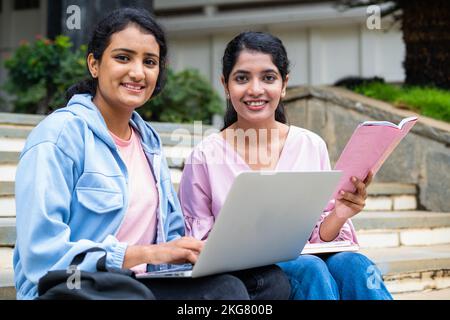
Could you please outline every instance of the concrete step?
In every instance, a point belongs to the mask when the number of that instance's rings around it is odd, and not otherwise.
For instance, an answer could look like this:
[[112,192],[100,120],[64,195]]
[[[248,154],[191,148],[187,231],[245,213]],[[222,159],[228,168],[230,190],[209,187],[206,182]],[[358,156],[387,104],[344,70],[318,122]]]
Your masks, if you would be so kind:
[[12,247],[15,245],[16,237],[16,219],[14,218],[0,218],[0,247]]
[[46,117],[42,115],[24,114],[12,113],[8,113],[0,112],[0,126],[10,125],[17,126],[35,126],[41,121]]
[[15,200],[14,196],[0,196],[0,219],[5,218],[11,217],[15,217],[16,213],[15,204]]
[[4,164],[0,165],[0,181],[13,181],[15,180],[16,168],[17,168],[16,164]]
[[3,196],[9,196],[14,195],[14,181],[0,181],[0,197]]
[[369,212],[365,211],[352,218],[353,223],[357,232],[358,240],[362,248],[379,248],[407,246],[450,244],[450,213],[438,212],[416,211],[380,212]]
[[12,138],[8,138],[0,137],[0,151],[12,151],[21,152],[25,144],[25,139]]
[[[360,250],[365,255],[375,262],[382,273],[386,285],[391,293],[396,297],[403,297],[399,295],[412,292],[417,296],[433,290],[444,290],[450,288],[450,245],[446,246],[418,247]],[[13,249],[4,247],[0,249],[0,299],[15,299],[13,279],[12,257]]]
[[13,249],[11,248],[0,247],[0,300],[14,300],[15,298],[14,278],[13,263]]
[[9,164],[17,164],[20,155],[20,151],[2,150],[0,150],[0,165]]
[[17,126],[7,125],[4,125],[0,126],[0,136],[4,139],[8,138],[11,139],[20,140],[18,139],[24,140],[29,134],[34,127],[26,126]]
[[394,301],[395,300],[450,300],[450,289],[444,289],[438,290],[429,289],[419,292],[412,292],[393,294]]
[[416,185],[412,184],[398,183],[397,183],[374,182],[368,186],[368,193],[374,196],[397,195],[417,195],[417,190]]
[[388,288],[391,293],[414,292],[418,292],[429,289],[441,289],[450,288],[450,244],[445,245],[431,246],[367,249],[362,249],[360,252],[364,254],[374,261],[382,273],[385,282]]
[[376,212],[364,211],[352,218],[352,222],[357,230],[384,229],[398,229],[417,228],[421,227],[425,228],[448,227],[450,226],[450,213],[446,212],[415,211],[406,211],[390,212],[384,211]]
[[369,195],[370,195],[366,201],[365,211],[379,211],[384,210],[388,211],[409,210],[413,210],[417,209],[417,188],[415,184],[392,183],[377,182],[370,185],[367,191]]
[[384,210],[388,211],[409,210],[415,210],[418,208],[417,199],[416,195],[402,195],[380,196],[369,196],[366,200],[365,211],[379,211]]

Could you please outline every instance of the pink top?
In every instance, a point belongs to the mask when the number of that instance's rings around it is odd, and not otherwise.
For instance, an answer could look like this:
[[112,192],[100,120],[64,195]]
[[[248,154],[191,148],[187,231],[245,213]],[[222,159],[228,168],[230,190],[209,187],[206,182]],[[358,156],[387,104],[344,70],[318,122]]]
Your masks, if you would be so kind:
[[[158,194],[154,177],[146,157],[142,148],[141,141],[138,133],[133,128],[130,140],[127,141],[119,138],[110,132],[119,150],[119,152],[127,167],[128,173],[130,199],[128,209],[116,236],[119,241],[128,243],[130,245],[138,245],[153,244],[156,233],[156,211],[158,207]],[[133,268],[134,271],[139,272],[146,271],[145,264]]]
[[[205,138],[200,144],[196,146],[186,162],[179,188],[179,196],[186,222],[186,234],[202,240],[206,239],[225,200],[235,178],[240,172],[252,170],[248,165],[225,139],[219,134],[215,133]],[[326,145],[322,138],[310,131],[295,126],[291,126],[275,170],[286,171],[309,171],[330,170],[330,163]],[[334,241],[350,240],[357,245],[356,233],[351,220],[347,221]],[[331,200],[311,234],[309,241],[313,243],[323,242],[319,235],[319,227],[324,219],[334,207],[334,202]]]

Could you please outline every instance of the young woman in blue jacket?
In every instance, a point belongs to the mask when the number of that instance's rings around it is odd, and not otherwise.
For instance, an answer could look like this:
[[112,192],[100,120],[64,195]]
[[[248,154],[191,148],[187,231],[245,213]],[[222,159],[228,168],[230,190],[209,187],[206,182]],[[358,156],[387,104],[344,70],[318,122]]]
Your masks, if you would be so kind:
[[[131,268],[137,272],[170,268],[171,264],[195,263],[204,243],[185,235],[184,221],[179,202],[171,182],[167,163],[162,153],[162,145],[158,134],[134,110],[162,91],[166,72],[167,47],[163,31],[146,10],[128,9],[115,10],[99,23],[89,43],[87,61],[90,79],[69,88],[67,106],[56,111],[41,122],[31,133],[21,154],[16,176],[16,194],[17,238],[14,253],[15,284],[18,299],[33,299],[38,297],[37,283],[48,271],[67,269],[75,255],[92,247],[100,247],[106,250],[106,267]],[[157,299],[244,299],[255,298],[286,299],[289,295],[289,282],[278,267],[271,266],[255,270],[252,275],[241,277],[229,274],[179,281],[149,280],[144,282]],[[95,271],[99,253],[89,253],[80,266],[80,270]],[[251,282],[263,276],[266,282],[256,290]]]

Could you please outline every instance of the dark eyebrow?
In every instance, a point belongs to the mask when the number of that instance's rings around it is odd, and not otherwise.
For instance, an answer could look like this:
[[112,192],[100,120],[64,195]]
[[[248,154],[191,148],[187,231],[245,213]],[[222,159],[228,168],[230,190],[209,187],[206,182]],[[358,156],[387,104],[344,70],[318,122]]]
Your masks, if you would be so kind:
[[267,69],[262,72],[263,73],[274,73],[278,74],[279,72],[277,70],[273,69]]
[[[111,52],[119,51],[123,51],[131,54],[137,54],[137,52],[133,50],[125,48],[115,48],[117,49],[113,49]],[[155,57],[159,59],[159,56],[153,53],[145,53],[145,55]]]
[[240,74],[249,74],[250,72],[243,70],[236,70],[233,74],[233,75]]
[[[268,69],[264,70],[260,73],[274,73],[279,74],[279,72],[277,70],[273,69]],[[245,70],[236,70],[233,74],[233,75],[240,74],[250,74],[250,72]]]

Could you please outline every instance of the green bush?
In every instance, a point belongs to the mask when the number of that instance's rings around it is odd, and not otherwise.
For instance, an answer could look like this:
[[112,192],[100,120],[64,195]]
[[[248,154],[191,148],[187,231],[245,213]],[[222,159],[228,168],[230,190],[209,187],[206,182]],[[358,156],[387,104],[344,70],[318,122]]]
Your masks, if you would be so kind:
[[13,103],[15,112],[45,114],[50,110],[64,105],[64,100],[65,92],[69,86],[83,79],[86,75],[86,65],[85,60],[86,46],[82,46],[78,49],[72,52],[71,50],[72,44],[68,36],[59,36],[53,41],[44,38],[39,39],[32,44],[25,43],[21,44],[12,57],[5,61],[5,66],[8,71],[8,77],[4,86],[5,90],[14,97]]
[[[65,92],[72,85],[84,79],[87,75],[86,60],[86,46],[82,46],[76,50],[71,50],[72,44],[69,38],[65,36],[59,36],[53,41],[46,39],[39,39],[33,44],[23,43],[5,63],[8,73],[8,77],[4,86],[5,90],[13,96],[14,112],[23,113],[36,113],[43,114],[65,105]],[[168,70],[168,78],[164,90],[156,97],[137,110],[147,121],[180,122],[191,122],[195,120],[200,120],[210,124],[212,115],[223,113],[223,101],[207,80],[203,78],[197,70],[188,69],[178,73]]]
[[379,83],[372,83],[356,87],[355,91],[366,96],[392,103],[396,107],[409,109],[425,116],[444,121],[450,122],[450,91],[446,90],[429,87],[424,87],[408,86],[402,87],[389,84]]
[[176,73],[169,69],[166,85],[162,92],[138,110],[142,117],[147,120],[167,122],[191,122],[195,120],[200,120],[208,124],[211,124],[212,114],[223,114],[223,101],[207,80],[201,76],[197,70],[189,69]]

